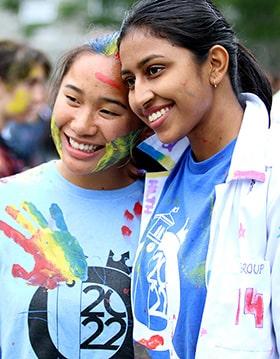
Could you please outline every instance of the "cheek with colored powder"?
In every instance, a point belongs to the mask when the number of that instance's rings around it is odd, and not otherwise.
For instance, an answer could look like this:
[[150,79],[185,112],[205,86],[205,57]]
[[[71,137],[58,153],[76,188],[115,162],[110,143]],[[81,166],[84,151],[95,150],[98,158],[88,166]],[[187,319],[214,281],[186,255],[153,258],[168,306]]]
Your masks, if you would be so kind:
[[17,89],[13,97],[10,102],[6,105],[6,113],[8,116],[12,116],[19,115],[25,112],[30,104],[30,100],[31,100],[30,96],[26,90],[21,88],[22,89]]
[[60,131],[56,124],[56,122],[54,116],[52,116],[51,121],[51,132],[52,138],[54,142],[56,149],[61,159],[62,153],[62,146],[61,142]]
[[105,153],[103,157],[101,158],[92,172],[98,172],[108,168],[115,164],[119,162],[130,155],[131,151],[135,145],[139,136],[143,129],[137,129],[139,130],[133,131],[126,135],[118,138],[112,141],[106,145]]

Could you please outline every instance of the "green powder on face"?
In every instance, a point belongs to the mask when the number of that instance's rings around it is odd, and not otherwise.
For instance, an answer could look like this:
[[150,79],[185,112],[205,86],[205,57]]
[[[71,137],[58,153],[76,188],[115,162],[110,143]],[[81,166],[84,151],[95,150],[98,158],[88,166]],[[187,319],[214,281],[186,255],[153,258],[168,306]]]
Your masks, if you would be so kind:
[[56,124],[54,116],[52,116],[51,121],[51,134],[57,151],[61,159],[62,153],[62,147],[60,135],[60,132]]
[[110,167],[115,164],[119,162],[130,155],[132,150],[136,144],[139,134],[142,132],[142,128],[137,130],[133,131],[126,135],[121,137],[117,138],[109,143],[106,144],[105,153],[103,157],[101,158],[92,172],[98,172]]
[[[122,160],[130,155],[132,150],[135,146],[137,142],[139,136],[143,129],[139,129],[134,131],[133,131],[126,135],[119,137],[112,141],[106,144],[105,150],[105,154],[103,156],[92,171],[92,173],[101,171],[108,168]],[[54,116],[52,116],[51,123],[51,132],[54,143],[57,151],[61,159],[62,156],[62,147],[60,135],[60,131],[55,122]]]

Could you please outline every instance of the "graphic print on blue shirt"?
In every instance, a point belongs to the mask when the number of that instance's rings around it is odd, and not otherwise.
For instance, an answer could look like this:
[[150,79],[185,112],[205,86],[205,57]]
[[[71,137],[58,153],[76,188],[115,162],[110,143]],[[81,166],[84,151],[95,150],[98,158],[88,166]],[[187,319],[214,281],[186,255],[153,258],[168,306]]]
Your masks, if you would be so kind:
[[129,359],[134,357],[132,341],[132,318],[130,296],[131,269],[138,243],[143,191],[143,182],[138,180],[124,188],[106,191],[90,190],[73,185],[64,179],[57,170],[55,160],[16,176],[1,181],[0,260],[1,288],[0,303],[0,352],[3,359],[16,358],[26,359],[115,358]]
[[[51,291],[46,291],[44,287],[39,287],[33,296],[29,307],[28,322],[30,342],[35,354],[38,358],[61,359],[69,358],[68,354],[84,358],[102,357],[107,358],[133,358],[133,350],[131,345],[132,325],[132,317],[129,298],[130,294],[130,275],[131,268],[125,264],[129,257],[129,252],[123,254],[118,262],[114,260],[114,254],[111,250],[108,257],[107,267],[88,267],[88,280],[75,282],[71,285],[62,285]],[[72,322],[71,329],[68,333],[66,328],[60,329],[61,323],[66,322],[66,318]],[[69,340],[69,338],[79,338],[80,346],[75,347],[76,340]],[[69,308],[76,309],[69,313]]]
[[198,335],[206,296],[205,277],[205,264],[209,240],[211,215],[215,197],[214,186],[225,181],[228,171],[235,143],[235,139],[222,150],[209,159],[201,162],[194,161],[190,148],[186,150],[181,159],[170,175],[164,187],[160,201],[141,241],[133,273],[133,283],[134,337],[137,343],[146,347],[151,358],[167,358],[194,359]]
[[[27,315],[29,340],[35,354],[37,358],[60,359],[75,357],[90,358],[94,357],[121,358],[133,358],[132,335],[132,318],[130,300],[130,278],[131,268],[127,264],[130,258],[129,251],[117,255],[111,249],[108,253],[106,267],[92,266],[88,267],[85,255],[76,238],[69,233],[62,211],[55,203],[50,206],[51,216],[55,223],[54,228],[50,226],[47,220],[39,210],[31,202],[22,202],[22,212],[14,206],[8,205],[5,210],[17,223],[19,227],[14,227],[0,220],[0,230],[17,245],[23,248],[25,252],[34,257],[34,268],[28,272],[21,264],[14,264],[11,269],[11,273],[14,278],[19,278],[27,281],[28,285],[37,288],[31,298]],[[24,236],[17,228],[26,228],[33,236]],[[138,213],[138,202],[134,207],[134,212]],[[125,216],[131,213],[126,209]],[[23,258],[18,258],[21,263]]]

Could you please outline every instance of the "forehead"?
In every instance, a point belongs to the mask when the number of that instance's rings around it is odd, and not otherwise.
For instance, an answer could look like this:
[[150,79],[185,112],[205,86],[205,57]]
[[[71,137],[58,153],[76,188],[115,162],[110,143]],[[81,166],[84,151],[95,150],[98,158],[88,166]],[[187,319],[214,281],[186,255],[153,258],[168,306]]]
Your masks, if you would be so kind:
[[188,49],[175,44],[169,40],[155,35],[150,31],[146,29],[136,28],[126,34],[122,40],[120,46],[121,73],[124,74],[128,72],[135,72],[144,68],[153,61],[158,62],[164,61],[165,63],[174,64],[181,66],[187,66],[192,65],[196,66],[196,60],[194,54]]
[[113,94],[117,96],[127,96],[127,90],[123,84],[120,73],[120,62],[115,57],[86,52],[84,52],[77,57],[64,77],[62,81],[62,86],[69,82],[85,91],[91,91],[98,89],[107,93]]
[[[144,28],[131,29],[124,37],[121,42],[120,47],[120,55],[122,66],[125,61],[138,59],[145,55],[146,56],[157,53],[167,55],[172,53],[174,48],[175,48],[184,50],[178,46],[174,45],[167,39],[159,37],[155,35],[150,31]],[[137,48],[137,51],[134,50]]]
[[99,73],[117,81],[120,79],[120,64],[114,57],[110,57],[103,55],[91,53],[83,53],[76,59],[69,70],[68,74],[74,75],[83,75],[83,78],[88,79],[96,78],[96,73]]
[[45,79],[47,75],[46,74],[45,68],[40,64],[34,64],[31,69],[28,78],[31,79]]
[[46,83],[47,79],[47,75],[45,69],[42,64],[34,64],[30,69],[29,73],[27,75],[24,79],[19,80],[14,87],[15,88],[21,87],[24,86],[28,86],[29,88],[35,86],[36,84],[40,84],[44,85]]
[[114,96],[126,101],[127,94],[127,90],[122,81],[120,73],[120,62],[112,56],[108,56],[86,52],[82,54],[76,59],[63,79],[62,86],[69,84],[69,83],[81,89],[86,94],[97,97],[97,96],[108,95]]

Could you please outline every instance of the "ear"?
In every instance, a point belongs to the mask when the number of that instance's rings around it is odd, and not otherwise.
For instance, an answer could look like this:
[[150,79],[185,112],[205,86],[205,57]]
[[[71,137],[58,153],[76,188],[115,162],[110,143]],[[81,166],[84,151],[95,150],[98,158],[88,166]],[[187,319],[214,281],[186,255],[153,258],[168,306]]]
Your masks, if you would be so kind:
[[209,59],[210,68],[209,79],[210,84],[214,86],[216,88],[225,76],[228,70],[229,62],[229,55],[227,51],[223,46],[219,45],[214,45],[209,51],[208,57]]

